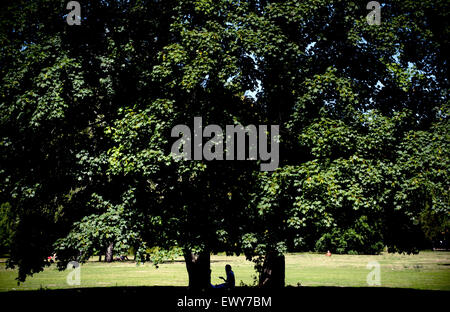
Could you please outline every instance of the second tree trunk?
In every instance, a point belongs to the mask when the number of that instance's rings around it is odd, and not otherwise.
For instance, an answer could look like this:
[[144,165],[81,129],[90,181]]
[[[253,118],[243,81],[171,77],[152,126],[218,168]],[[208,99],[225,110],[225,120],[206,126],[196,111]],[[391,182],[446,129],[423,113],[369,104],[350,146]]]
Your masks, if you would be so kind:
[[284,255],[278,255],[276,252],[266,254],[264,261],[262,270],[260,274],[259,281],[259,286],[266,288],[280,288],[284,287],[285,283],[285,259]]

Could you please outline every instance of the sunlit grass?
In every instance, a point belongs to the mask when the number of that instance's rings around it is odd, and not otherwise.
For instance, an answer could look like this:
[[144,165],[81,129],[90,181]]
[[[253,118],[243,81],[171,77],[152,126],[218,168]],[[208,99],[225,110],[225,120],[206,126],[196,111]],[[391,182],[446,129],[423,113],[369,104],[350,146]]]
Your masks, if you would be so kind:
[[[381,268],[381,287],[392,287],[441,290],[450,290],[450,253],[444,252],[422,252],[418,255],[383,254],[378,256],[348,255],[334,255],[327,257],[322,254],[307,253],[291,254],[286,255],[286,284],[295,286],[299,283],[303,286],[331,286],[354,287],[367,287],[366,276],[371,271],[365,267],[369,261],[379,261]],[[181,257],[175,261],[162,264],[157,269],[150,263],[137,265],[132,262],[116,262],[112,263],[96,262],[97,258],[93,258],[81,266],[81,285],[76,287],[140,286],[185,286],[189,283],[184,261]],[[16,280],[17,270],[5,269],[5,264],[3,260],[0,264],[0,291],[17,290],[30,290],[44,288],[54,289],[59,288],[73,288],[66,283],[66,276],[70,271],[57,271],[55,264],[30,278],[18,286]],[[227,263],[231,264],[235,273],[237,285],[243,284],[250,285],[254,283],[255,273],[252,262],[246,261],[244,256],[228,257],[224,255],[211,256],[212,284],[222,283],[218,276],[225,276],[224,267]]]

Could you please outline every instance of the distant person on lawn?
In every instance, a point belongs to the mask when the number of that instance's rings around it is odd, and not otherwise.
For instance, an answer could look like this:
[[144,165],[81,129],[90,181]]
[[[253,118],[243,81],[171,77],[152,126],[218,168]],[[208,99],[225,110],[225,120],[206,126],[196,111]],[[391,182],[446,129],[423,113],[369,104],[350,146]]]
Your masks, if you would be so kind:
[[231,265],[227,264],[225,267],[226,275],[227,278],[221,277],[220,278],[224,280],[225,283],[219,284],[215,286],[212,287],[215,288],[222,288],[233,289],[235,286],[235,278],[234,273],[232,270]]

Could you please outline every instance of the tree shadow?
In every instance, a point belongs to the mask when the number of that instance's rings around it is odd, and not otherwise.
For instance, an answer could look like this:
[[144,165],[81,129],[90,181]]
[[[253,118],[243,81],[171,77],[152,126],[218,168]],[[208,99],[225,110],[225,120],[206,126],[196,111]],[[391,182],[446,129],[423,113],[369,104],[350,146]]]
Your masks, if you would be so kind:
[[[53,307],[74,309],[88,311],[99,309],[104,310],[111,307],[116,311],[137,305],[142,306],[143,311],[278,311],[309,311],[313,307],[320,310],[334,310],[339,307],[349,310],[359,310],[369,308],[399,308],[403,309],[408,308],[416,310],[419,305],[426,304],[427,309],[435,305],[440,306],[446,302],[449,296],[450,291],[441,291],[374,287],[288,287],[278,290],[271,290],[254,287],[237,287],[233,290],[211,289],[204,291],[191,291],[187,287],[165,286],[145,286],[141,287],[102,287],[28,291],[13,291],[0,293],[0,301],[4,307],[8,301],[15,307],[31,304],[35,308],[41,307],[46,308]],[[208,309],[204,306],[189,307],[184,305],[193,304],[193,299],[211,299]],[[232,298],[245,298],[238,306],[230,307]],[[270,301],[270,306],[261,306],[262,303],[268,304]],[[200,304],[202,300],[197,300]]]

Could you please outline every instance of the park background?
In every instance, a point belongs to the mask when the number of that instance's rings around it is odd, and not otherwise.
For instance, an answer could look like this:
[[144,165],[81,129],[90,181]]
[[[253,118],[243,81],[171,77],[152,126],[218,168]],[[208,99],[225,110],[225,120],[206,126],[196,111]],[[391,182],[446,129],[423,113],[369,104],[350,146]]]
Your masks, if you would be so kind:
[[[67,287],[63,281],[69,261],[82,262],[82,281],[87,285],[103,287],[119,285],[188,285],[192,289],[208,288],[228,261],[236,267],[237,283],[272,288],[301,285],[366,286],[367,262],[374,260],[381,264],[381,282],[383,286],[449,290],[448,255],[444,250],[448,248],[449,208],[448,63],[449,1],[389,1],[367,9],[367,1],[274,1],[256,0],[80,1],[80,25],[67,24],[67,1],[3,1],[0,16],[0,180],[1,290],[12,290],[14,283],[22,282],[16,289]],[[260,172],[259,161],[177,161],[169,154],[172,143],[171,130],[177,124],[191,125],[194,116],[201,116],[205,124],[230,125],[280,125],[280,165],[275,172]],[[113,260],[130,252],[140,264]],[[374,10],[380,17],[380,23],[369,22],[366,16]],[[105,263],[90,261],[102,255]]]

